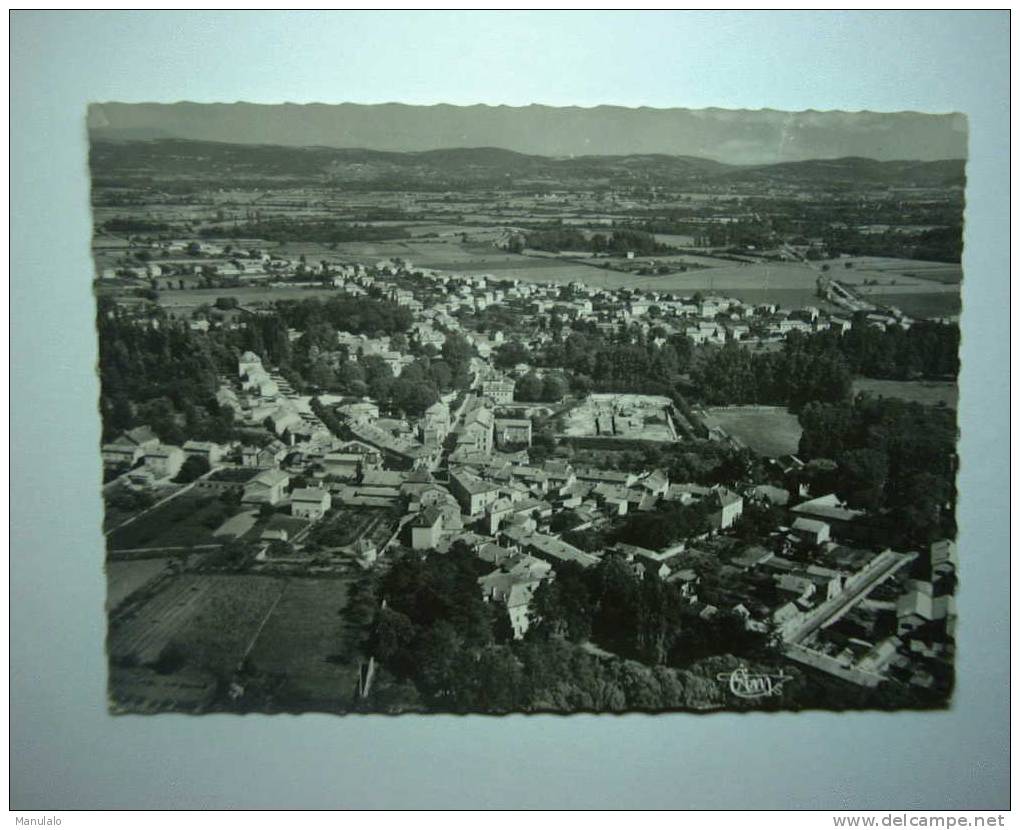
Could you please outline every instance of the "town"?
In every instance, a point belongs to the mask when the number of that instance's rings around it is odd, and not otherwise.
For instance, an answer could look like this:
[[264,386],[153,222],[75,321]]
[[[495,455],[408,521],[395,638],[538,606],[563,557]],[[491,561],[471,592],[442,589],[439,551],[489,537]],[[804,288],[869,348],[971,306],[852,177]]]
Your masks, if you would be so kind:
[[[717,234],[741,222],[712,222],[681,239],[628,224],[584,229],[522,220],[540,210],[646,209],[672,197],[667,193],[567,190],[534,196],[470,192],[462,198],[505,213],[419,243],[443,248],[423,264],[387,249],[388,219],[344,227],[354,245],[319,240],[304,253],[278,235],[329,221],[283,191],[251,202],[182,207],[169,193],[94,183],[94,199],[114,213],[97,222],[96,239],[111,705],[114,711],[486,712],[938,707],[952,692],[955,623],[955,383],[959,335],[954,306],[901,301],[958,290],[951,262],[916,259],[899,271],[895,252],[866,250],[842,220],[836,236],[811,236],[775,221],[755,245]],[[772,695],[735,697],[721,679],[739,670],[785,679]],[[772,199],[784,211],[791,190],[763,188],[753,206],[758,219]],[[416,192],[399,196],[422,211],[449,198]],[[396,196],[359,190],[385,217]],[[918,191],[916,211],[932,204],[930,184]],[[887,226],[878,231],[888,246],[903,236]],[[704,211],[713,220],[723,203],[717,193]]]

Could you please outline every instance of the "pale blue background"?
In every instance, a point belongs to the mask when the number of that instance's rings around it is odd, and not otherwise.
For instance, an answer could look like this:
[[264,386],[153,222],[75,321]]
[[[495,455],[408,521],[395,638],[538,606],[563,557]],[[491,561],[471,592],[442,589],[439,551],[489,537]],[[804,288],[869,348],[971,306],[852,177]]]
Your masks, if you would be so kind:
[[[14,13],[12,23],[11,128],[12,474],[11,525],[12,805],[17,808],[150,807],[659,807],[1001,808],[1008,804],[1008,15],[1004,13]],[[285,101],[693,106],[962,111],[971,117],[971,158],[966,237],[962,401],[960,676],[955,707],[949,713],[485,718],[278,717],[110,717],[105,714],[98,439],[84,116],[88,101],[181,101]]]

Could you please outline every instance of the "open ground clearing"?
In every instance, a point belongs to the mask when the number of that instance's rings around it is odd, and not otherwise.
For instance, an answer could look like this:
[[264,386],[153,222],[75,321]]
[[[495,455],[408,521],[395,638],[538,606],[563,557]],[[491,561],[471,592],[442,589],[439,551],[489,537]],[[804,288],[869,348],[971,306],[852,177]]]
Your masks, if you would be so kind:
[[854,393],[865,392],[875,397],[897,398],[908,401],[935,406],[942,405],[955,409],[958,402],[958,387],[954,381],[907,381],[881,380],[866,378],[856,378],[853,384]]
[[173,558],[154,558],[131,561],[106,562],[107,592],[107,609],[115,608],[132,594],[166,571]]
[[268,577],[243,575],[200,575],[188,574],[176,577],[160,592],[126,616],[110,623],[109,654],[115,662],[144,665],[170,661],[169,653],[185,667],[210,672],[224,680],[233,674],[267,615],[282,594],[284,581]]
[[781,407],[753,406],[707,407],[705,422],[709,428],[718,427],[756,452],[767,457],[773,457],[797,452],[802,430],[796,415]]
[[163,548],[197,546],[217,543],[213,533],[233,512],[219,497],[192,490],[176,497],[153,509],[131,522],[114,530],[107,538],[107,548],[111,551],[145,548]]
[[350,701],[357,684],[360,657],[350,646],[351,633],[341,614],[347,602],[348,582],[342,579],[311,579],[299,578],[288,582],[281,598],[266,621],[248,657],[252,670],[284,678],[277,692],[279,702],[284,706],[343,706]]

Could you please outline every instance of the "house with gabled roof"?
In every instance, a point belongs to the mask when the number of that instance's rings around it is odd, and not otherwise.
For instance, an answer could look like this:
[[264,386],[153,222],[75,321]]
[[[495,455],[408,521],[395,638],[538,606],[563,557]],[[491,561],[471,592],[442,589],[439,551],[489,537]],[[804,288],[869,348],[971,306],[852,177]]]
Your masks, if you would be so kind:
[[422,511],[413,521],[411,525],[411,547],[415,550],[427,550],[434,549],[438,546],[444,527],[444,518],[442,510],[438,507],[429,507]]
[[718,530],[725,530],[732,526],[737,519],[742,515],[743,505],[743,497],[725,488],[718,488],[713,492],[712,501],[713,510],[708,517],[712,527]]
[[656,496],[665,496],[669,488],[670,482],[667,474],[663,470],[656,469],[642,477],[637,481],[636,486]]
[[146,450],[155,449],[159,444],[159,438],[148,425],[143,425],[127,431],[118,436],[111,442],[102,446],[102,460],[108,466],[131,466],[144,456]]
[[275,439],[264,447],[247,446],[242,448],[242,465],[248,467],[272,467],[281,462],[287,455],[286,445]]
[[794,534],[802,540],[816,546],[820,545],[829,540],[830,536],[830,528],[828,524],[822,521],[801,516],[796,518],[791,528]]
[[213,442],[205,442],[189,440],[183,444],[182,448],[186,457],[196,457],[203,458],[212,466],[219,463],[223,455],[223,447]]
[[464,513],[470,516],[476,516],[481,514],[485,508],[497,500],[499,493],[498,486],[481,478],[468,468],[464,468],[450,473],[450,489],[460,504]]
[[331,496],[330,491],[315,487],[297,488],[291,493],[291,512],[294,517],[307,519],[313,521],[320,519],[328,512],[331,506]]
[[144,452],[144,467],[151,472],[156,479],[176,476],[180,470],[185,458],[184,452],[180,447],[161,444]]
[[284,497],[286,488],[290,480],[289,474],[276,468],[271,468],[260,473],[247,483],[242,494],[242,504],[267,504],[274,505],[280,502]]

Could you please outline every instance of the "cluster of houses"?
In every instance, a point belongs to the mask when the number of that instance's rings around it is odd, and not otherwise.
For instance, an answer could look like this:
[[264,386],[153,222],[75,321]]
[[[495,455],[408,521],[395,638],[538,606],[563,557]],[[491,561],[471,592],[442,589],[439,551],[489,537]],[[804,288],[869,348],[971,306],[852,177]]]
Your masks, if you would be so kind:
[[[327,427],[281,377],[252,352],[241,354],[236,377],[225,379],[216,397],[240,426],[266,439],[227,447],[192,440],[179,447],[165,445],[145,426],[125,433],[102,448],[106,464],[126,469],[131,486],[149,486],[175,477],[188,456],[201,455],[212,470],[196,486],[236,489],[242,510],[289,509],[291,517],[308,524],[328,520],[335,510],[376,510],[394,525],[391,539],[380,547],[359,539],[358,562],[369,567],[394,543],[422,552],[465,546],[493,569],[477,581],[484,599],[502,605],[516,637],[528,631],[533,593],[565,561],[592,568],[608,553],[623,557],[638,574],[651,573],[680,585],[691,612],[708,619],[723,610],[740,614],[749,629],[779,632],[791,658],[866,685],[894,670],[912,672],[909,681],[923,686],[930,676],[916,670],[917,659],[946,659],[956,614],[948,584],[955,572],[955,549],[949,542],[932,547],[930,579],[918,580],[911,564],[918,556],[859,550],[846,544],[863,516],[830,494],[795,494],[766,483],[738,492],[730,488],[671,481],[663,469],[631,472],[573,465],[560,458],[531,463],[532,422],[527,409],[511,409],[522,367],[497,372],[490,358],[505,334],[465,331],[456,319],[457,311],[520,300],[535,314],[557,313],[612,328],[625,323],[683,333],[696,342],[715,343],[849,326],[849,321],[809,307],[789,314],[770,304],[751,306],[726,297],[678,298],[664,292],[611,291],[573,283],[566,288],[419,269],[423,294],[387,283],[389,299],[414,313],[410,342],[441,348],[449,331],[462,331],[475,350],[470,391],[446,395],[414,419],[389,416],[372,399],[324,399],[341,427]],[[564,533],[607,527],[620,518],[670,505],[702,505],[710,528],[701,538],[682,541],[658,551],[618,543],[606,551],[586,551],[564,540]],[[751,545],[722,565],[723,587],[707,590],[688,563],[693,553],[711,554],[714,538],[731,530],[751,501],[786,509],[787,521],[765,545]],[[410,262],[389,259],[369,267],[324,262],[319,267],[339,291],[362,292],[390,277],[412,274]],[[354,361],[377,355],[397,377],[414,358],[391,338],[338,333],[336,355]],[[609,401],[595,414],[609,435],[625,435],[649,421],[634,404]],[[878,613],[895,615],[895,632],[872,643]],[[262,540],[301,541],[285,527],[270,525]],[[868,599],[894,584],[888,599]],[[536,330],[534,346],[551,334]]]
[[125,470],[132,484],[139,487],[151,486],[172,479],[179,474],[186,459],[190,457],[201,457],[211,466],[217,464],[222,457],[223,449],[220,445],[211,442],[187,441],[181,447],[162,443],[149,426],[141,426],[124,432],[100,448],[104,466],[116,470]]

